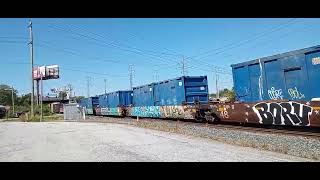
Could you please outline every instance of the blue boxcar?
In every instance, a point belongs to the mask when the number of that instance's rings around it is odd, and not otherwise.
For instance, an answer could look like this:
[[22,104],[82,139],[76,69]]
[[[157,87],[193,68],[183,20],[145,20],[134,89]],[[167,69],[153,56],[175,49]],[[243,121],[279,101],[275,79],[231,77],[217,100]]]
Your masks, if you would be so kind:
[[308,48],[302,49],[258,59],[242,63],[231,65],[233,72],[234,87],[235,89],[237,100],[244,102],[254,102],[264,100],[276,100],[280,99],[295,100],[302,100],[309,101],[313,98],[320,98],[320,85],[319,81],[320,77],[320,45]]
[[197,101],[204,104],[208,103],[208,84],[206,76],[184,76],[173,79],[157,82],[146,85],[133,88],[133,106],[129,111],[132,116],[148,117],[169,118],[174,118],[193,119],[192,114],[189,109],[187,110],[186,106],[194,104],[195,101]]
[[97,97],[91,97],[89,98],[85,98],[80,100],[79,105],[80,107],[84,107],[85,109],[85,113],[90,115],[94,115],[96,114],[95,111],[95,106],[96,108],[99,104],[99,98]]
[[109,115],[122,116],[126,115],[125,107],[130,106],[132,103],[132,95],[133,97],[132,91],[117,91],[115,92],[109,93],[102,95],[99,96],[99,111],[101,115]]

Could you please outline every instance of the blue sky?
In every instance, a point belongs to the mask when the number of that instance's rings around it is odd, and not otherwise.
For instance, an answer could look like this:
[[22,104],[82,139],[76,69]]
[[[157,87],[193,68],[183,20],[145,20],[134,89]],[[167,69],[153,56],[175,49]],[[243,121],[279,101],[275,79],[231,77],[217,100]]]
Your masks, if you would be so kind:
[[[107,92],[129,88],[128,65],[134,64],[134,86],[146,84],[154,81],[174,78],[182,75],[181,68],[181,61],[185,56],[187,69],[187,75],[207,75],[209,82],[209,91],[214,93],[215,89],[212,65],[219,67],[219,88],[232,88],[231,64],[242,62],[266,56],[316,45],[320,45],[320,19],[298,18],[234,18],[180,18],[145,18],[141,19],[130,18],[126,19],[114,18],[77,18],[73,19],[67,18],[33,18],[34,42],[34,64],[39,65],[59,64],[61,79],[44,81],[44,92],[49,94],[49,89],[62,87],[71,84],[74,88],[76,95],[87,95],[87,77],[90,76],[90,95],[104,94],[104,79],[107,79]],[[29,33],[27,26],[29,19],[25,18],[2,18],[0,22],[0,83],[12,85],[22,94],[30,92],[30,72],[28,39]]]

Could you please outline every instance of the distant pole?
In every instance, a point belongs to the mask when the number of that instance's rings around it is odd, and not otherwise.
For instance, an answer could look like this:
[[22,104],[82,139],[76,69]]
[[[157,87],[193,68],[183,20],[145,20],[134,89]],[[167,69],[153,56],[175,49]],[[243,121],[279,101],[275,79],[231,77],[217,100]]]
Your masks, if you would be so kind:
[[90,95],[90,78],[91,77],[87,76],[87,96],[89,99]]
[[155,69],[154,71],[155,75],[154,73],[155,78],[155,82],[159,81],[158,80],[158,69]]
[[219,99],[219,93],[218,80],[218,76],[217,67],[213,67],[215,73],[215,77],[216,91],[216,98]]
[[182,70],[182,75],[185,76],[187,74],[186,67],[187,69],[186,65],[186,61],[183,55],[182,58],[182,62],[181,60],[182,68],[181,66]]
[[34,58],[33,51],[33,37],[32,26],[32,22],[30,18],[28,29],[29,27],[29,32],[30,40],[29,45],[30,43],[30,54],[31,70],[31,80],[32,84],[31,95],[31,117],[35,116],[34,115],[34,88],[33,71],[33,62],[34,64],[33,56]]
[[130,90],[132,90],[133,84],[133,66],[131,63],[129,66],[129,72],[130,86]]
[[67,87],[68,97],[69,103],[71,103],[72,95],[72,91],[73,89],[71,84],[66,85],[69,87]]
[[106,81],[108,80],[104,79],[105,89],[105,95],[106,93]]
[[35,99],[36,103],[36,106],[39,106],[40,101],[39,92],[39,80],[34,81],[36,82],[36,91],[35,95],[36,95]]
[[12,111],[14,117],[15,108],[14,101],[14,90],[12,85],[11,89],[12,93],[12,101],[13,113]]
[[43,116],[43,77],[42,76],[44,75],[41,74],[41,92],[40,99],[41,111],[40,122],[42,122]]

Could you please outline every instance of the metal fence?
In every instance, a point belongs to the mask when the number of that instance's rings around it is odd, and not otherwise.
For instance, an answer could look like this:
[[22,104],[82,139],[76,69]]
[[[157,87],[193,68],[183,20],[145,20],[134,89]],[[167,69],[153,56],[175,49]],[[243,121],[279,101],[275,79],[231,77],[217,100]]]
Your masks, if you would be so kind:
[[73,103],[69,104],[64,104],[64,120],[84,120],[85,118],[85,114],[83,109],[76,103]]

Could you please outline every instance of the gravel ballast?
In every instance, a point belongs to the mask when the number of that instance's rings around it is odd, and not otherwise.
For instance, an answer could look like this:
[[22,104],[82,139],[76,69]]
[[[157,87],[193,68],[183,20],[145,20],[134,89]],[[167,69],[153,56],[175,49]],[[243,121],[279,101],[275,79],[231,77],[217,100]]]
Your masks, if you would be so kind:
[[313,138],[300,136],[284,135],[268,133],[264,133],[248,132],[244,131],[225,128],[215,128],[211,126],[209,127],[203,126],[199,126],[194,123],[181,123],[178,121],[167,120],[149,119],[146,118],[137,120],[132,118],[123,118],[101,117],[94,117],[91,116],[85,121],[88,122],[96,121],[94,122],[117,123],[123,123],[139,127],[153,129],[163,131],[188,135],[199,137],[207,138],[227,143],[232,144],[248,147],[252,147],[264,150],[272,151],[311,159],[316,160],[320,160],[320,139]]

